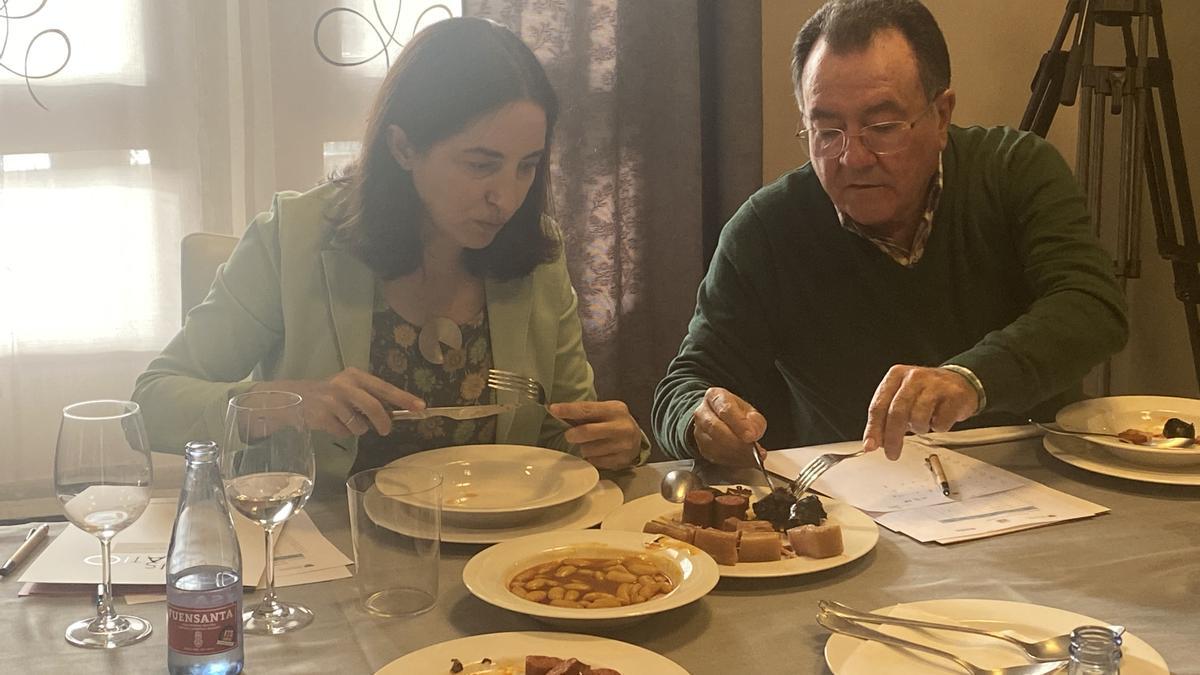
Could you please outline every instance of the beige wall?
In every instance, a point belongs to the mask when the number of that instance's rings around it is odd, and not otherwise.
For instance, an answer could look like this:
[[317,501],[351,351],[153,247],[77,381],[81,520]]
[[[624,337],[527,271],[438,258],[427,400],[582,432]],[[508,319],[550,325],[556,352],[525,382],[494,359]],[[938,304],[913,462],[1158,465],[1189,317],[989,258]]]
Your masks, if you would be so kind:
[[[1048,48],[1061,19],[1064,3],[1038,0],[925,0],[946,35],[952,62],[952,85],[958,94],[954,121],[961,125],[1018,124],[1029,97],[1029,85],[1041,56]],[[1130,281],[1127,291],[1133,333],[1128,348],[1113,361],[1113,393],[1157,393],[1197,396],[1197,387],[1181,304],[1173,296],[1171,267],[1156,254],[1152,223],[1147,211],[1143,235],[1143,278]],[[804,161],[793,135],[797,120],[796,104],[792,95],[789,68],[791,42],[805,19],[823,3],[819,0],[763,0],[763,176],[766,183]],[[1189,0],[1163,0],[1167,43],[1173,65],[1193,200],[1200,205],[1200,52],[1190,48],[1200,23],[1200,3]],[[1077,109],[1060,108],[1050,134],[1051,140],[1074,165],[1077,124]],[[1115,29],[1101,28],[1101,40],[1106,40]],[[1105,138],[1112,147],[1117,141],[1113,132]]]

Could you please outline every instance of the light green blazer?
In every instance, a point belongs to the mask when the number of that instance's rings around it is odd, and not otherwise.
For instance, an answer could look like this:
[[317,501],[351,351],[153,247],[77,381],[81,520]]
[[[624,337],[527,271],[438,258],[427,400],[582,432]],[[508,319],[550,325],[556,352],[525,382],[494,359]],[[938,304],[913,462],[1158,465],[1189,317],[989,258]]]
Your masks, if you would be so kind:
[[[350,366],[370,372],[369,353],[377,277],[363,262],[330,242],[331,227],[324,217],[338,189],[328,183],[303,194],[293,192],[276,194],[271,211],[259,215],[251,224],[226,265],[221,268],[206,299],[189,313],[182,329],[138,379],[133,397],[142,407],[152,448],[178,452],[190,440],[222,440],[227,401],[255,384],[244,379],[253,372],[254,380],[326,378]],[[532,376],[545,385],[550,401],[595,400],[593,373],[584,352],[576,298],[562,255],[523,278],[509,281],[484,281],[494,367]],[[497,442],[571,450],[563,437],[565,427],[538,405],[524,405],[497,418]],[[356,439],[313,433],[319,473],[343,480],[356,452]]]

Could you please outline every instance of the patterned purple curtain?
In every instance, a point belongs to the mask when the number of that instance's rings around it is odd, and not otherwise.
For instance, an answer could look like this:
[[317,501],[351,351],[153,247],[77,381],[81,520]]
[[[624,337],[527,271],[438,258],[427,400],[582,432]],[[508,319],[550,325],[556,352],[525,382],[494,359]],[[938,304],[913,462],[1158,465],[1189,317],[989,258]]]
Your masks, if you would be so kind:
[[[721,223],[758,184],[761,174],[760,42],[758,2],[739,3],[743,12],[725,10],[719,19],[698,0],[466,0],[463,14],[491,18],[520,34],[545,66],[563,104],[551,163],[556,216],[565,236],[568,264],[579,298],[587,351],[594,367],[599,397],[624,399],[640,422],[648,421],[653,389],[679,345],[694,307],[696,287],[703,272],[705,208],[714,203],[702,195],[714,182],[705,179],[704,162],[717,160],[718,128],[736,128],[722,146],[741,143],[754,161],[734,168],[737,180],[717,182],[732,199],[722,206]],[[702,44],[705,35],[720,34],[722,25],[746,39],[722,41],[748,64],[749,72],[740,73],[739,109],[748,113],[743,124],[714,123],[719,106],[702,106],[701,95],[723,95],[712,86],[720,75],[707,73],[701,50],[719,48],[714,44]]]

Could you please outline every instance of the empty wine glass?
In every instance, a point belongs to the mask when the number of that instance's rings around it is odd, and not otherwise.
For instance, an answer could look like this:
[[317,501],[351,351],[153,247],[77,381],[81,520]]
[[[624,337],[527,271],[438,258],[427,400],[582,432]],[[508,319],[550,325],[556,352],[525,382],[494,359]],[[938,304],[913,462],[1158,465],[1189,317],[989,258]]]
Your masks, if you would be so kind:
[[222,474],[229,502],[237,511],[265,529],[266,594],[256,608],[244,614],[244,632],[254,634],[280,634],[306,627],[314,618],[312,611],[300,605],[278,602],[274,586],[274,529],[301,510],[311,494],[315,472],[315,461],[309,433],[303,414],[301,396],[292,393],[277,391],[258,391],[239,395],[230,400],[226,418],[226,436],[221,461]]
[[63,409],[54,460],[55,492],[67,519],[77,527],[97,537],[101,548],[100,561],[103,579],[96,617],[73,622],[65,632],[66,641],[78,647],[109,649],[140,642],[152,633],[149,621],[135,616],[117,614],[114,609],[111,582],[111,541],[116,534],[137,520],[147,507],[151,496],[152,467],[148,442],[138,404],[128,401],[98,400],[73,404]]

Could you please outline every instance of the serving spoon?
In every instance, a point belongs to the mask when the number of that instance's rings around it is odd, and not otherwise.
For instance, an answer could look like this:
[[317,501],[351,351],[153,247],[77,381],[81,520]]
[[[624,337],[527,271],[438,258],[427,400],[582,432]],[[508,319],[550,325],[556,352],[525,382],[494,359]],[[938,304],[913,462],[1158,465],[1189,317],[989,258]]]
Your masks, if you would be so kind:
[[1119,434],[1085,431],[1070,430],[1052,427],[1029,419],[1029,423],[1043,432],[1060,435],[1084,438],[1091,436],[1096,436],[1119,439],[1134,447],[1169,448],[1187,448],[1193,446],[1196,439],[1191,437],[1173,437],[1156,440],[1144,445],[1130,442],[1121,438]]
[[[684,469],[676,469],[668,472],[663,478],[660,484],[660,493],[663,498],[672,503],[683,503],[688,493],[694,490],[702,490],[708,487],[707,482],[695,472]],[[756,463],[766,482],[769,490],[774,491],[776,487],[764,465],[759,450],[762,450],[762,446],[755,442],[754,453]]]
[[702,490],[708,487],[704,479],[692,471],[685,469],[676,469],[668,472],[663,478],[660,484],[660,493],[663,498],[672,503],[683,503],[688,493],[694,490]]

